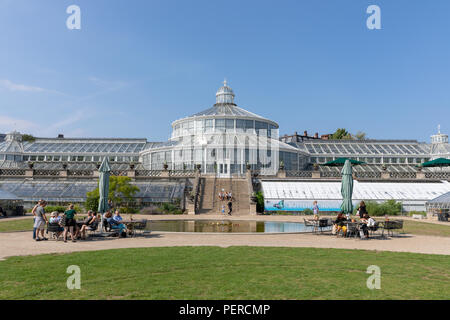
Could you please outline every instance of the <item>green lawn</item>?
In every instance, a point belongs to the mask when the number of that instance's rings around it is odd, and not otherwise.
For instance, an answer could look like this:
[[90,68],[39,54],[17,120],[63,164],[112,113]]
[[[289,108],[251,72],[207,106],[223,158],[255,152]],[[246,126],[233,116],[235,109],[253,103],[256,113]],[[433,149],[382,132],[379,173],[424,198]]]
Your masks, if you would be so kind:
[[[0,262],[0,299],[450,299],[450,256],[334,249],[242,247],[221,248],[217,247],[165,247],[159,248],[125,249],[9,258]],[[81,269],[81,290],[67,290],[66,285],[68,265],[78,265]],[[366,286],[368,265],[378,265],[381,269],[381,290],[369,290]]]
[[[0,220],[0,232],[5,232],[26,231],[32,231],[33,229],[33,219],[34,218],[31,217],[24,219],[4,219]],[[77,215],[77,219],[82,219],[86,217],[86,215]],[[49,219],[51,215],[47,214],[47,219]]]
[[23,231],[31,231],[33,228],[33,220],[30,216],[30,218],[22,219],[10,219],[12,220],[4,219],[0,220],[0,232],[4,232]]
[[409,220],[404,220],[404,231],[405,233],[421,235],[439,236],[450,237],[450,222],[445,225],[436,224]]

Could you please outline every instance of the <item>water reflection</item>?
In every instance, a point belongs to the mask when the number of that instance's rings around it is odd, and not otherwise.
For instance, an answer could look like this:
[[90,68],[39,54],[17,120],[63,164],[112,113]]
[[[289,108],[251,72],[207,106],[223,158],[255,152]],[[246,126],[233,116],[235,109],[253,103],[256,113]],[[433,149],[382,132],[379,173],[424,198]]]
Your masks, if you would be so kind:
[[296,232],[306,232],[308,231],[303,223],[285,222],[248,221],[240,220],[162,220],[157,221],[149,221],[147,225],[147,230],[157,231],[180,232],[195,232],[228,233],[273,233]]

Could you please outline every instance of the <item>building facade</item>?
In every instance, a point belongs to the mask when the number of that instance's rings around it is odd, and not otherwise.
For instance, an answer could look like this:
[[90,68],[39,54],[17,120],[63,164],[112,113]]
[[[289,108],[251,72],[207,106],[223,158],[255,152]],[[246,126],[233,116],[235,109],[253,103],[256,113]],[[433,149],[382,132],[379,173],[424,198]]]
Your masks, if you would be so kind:
[[226,83],[216,92],[216,103],[210,108],[173,122],[171,138],[165,142],[150,142],[146,139],[98,138],[37,138],[33,141],[22,141],[22,135],[15,131],[5,135],[0,142],[0,168],[26,168],[31,162],[38,168],[45,169],[58,168],[64,165],[76,169],[92,170],[107,156],[117,170],[128,168],[131,163],[138,168],[149,170],[161,170],[165,169],[177,171],[200,169],[203,174],[214,174],[224,177],[244,174],[247,168],[259,171],[261,175],[275,175],[281,166],[288,171],[309,170],[316,164],[321,164],[342,157],[348,157],[368,163],[368,170],[381,170],[384,164],[396,168],[401,172],[415,169],[417,164],[440,157],[450,158],[450,147],[447,135],[439,132],[431,137],[431,143],[423,143],[413,140],[331,140],[312,137],[295,135],[278,137],[279,127],[277,123],[239,107],[235,102],[235,93]]

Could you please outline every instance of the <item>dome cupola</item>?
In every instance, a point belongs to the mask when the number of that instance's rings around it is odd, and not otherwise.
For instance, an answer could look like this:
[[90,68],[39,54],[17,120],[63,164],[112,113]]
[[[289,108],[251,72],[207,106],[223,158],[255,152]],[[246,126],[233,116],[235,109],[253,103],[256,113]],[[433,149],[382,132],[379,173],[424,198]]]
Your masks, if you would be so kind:
[[223,86],[219,88],[216,94],[216,104],[234,104],[234,99],[235,95],[232,89],[227,85],[227,81],[225,79],[223,85]]

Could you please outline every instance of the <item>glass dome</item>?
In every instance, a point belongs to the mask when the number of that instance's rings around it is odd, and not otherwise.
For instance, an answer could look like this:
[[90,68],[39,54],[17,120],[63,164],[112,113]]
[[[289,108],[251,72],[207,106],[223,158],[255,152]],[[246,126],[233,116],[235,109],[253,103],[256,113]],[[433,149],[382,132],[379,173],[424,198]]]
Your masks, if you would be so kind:
[[225,79],[223,85],[223,86],[219,88],[216,94],[216,104],[234,104],[234,99],[235,95],[232,89],[227,85],[227,81]]

